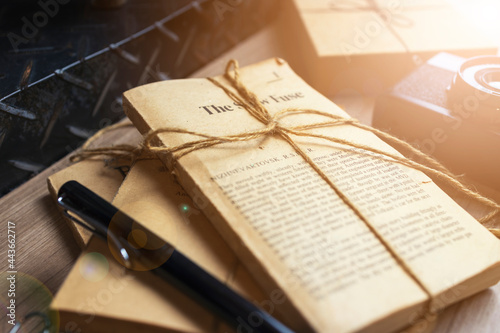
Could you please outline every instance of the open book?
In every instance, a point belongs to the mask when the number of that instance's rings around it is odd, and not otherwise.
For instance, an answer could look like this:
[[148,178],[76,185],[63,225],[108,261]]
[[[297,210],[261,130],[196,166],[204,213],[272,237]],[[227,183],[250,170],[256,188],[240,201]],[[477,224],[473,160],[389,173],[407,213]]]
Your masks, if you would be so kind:
[[[307,137],[291,137],[339,188],[368,220],[370,226],[355,215],[316,172],[293,149],[289,143],[272,134],[248,141],[227,143],[191,152],[172,164],[168,154],[159,155],[173,171],[198,208],[202,210],[268,295],[281,289],[296,310],[318,332],[390,332],[415,323],[427,313],[432,313],[496,283],[500,277],[500,242],[422,173],[345,146]],[[265,127],[221,89],[206,79],[188,79],[155,83],[132,89],[124,94],[124,108],[129,117],[141,132],[169,127],[201,132],[209,136],[236,135]],[[271,115],[288,108],[312,109],[347,117],[346,113],[299,78],[282,59],[272,59],[241,69],[241,80],[260,99]],[[396,154],[398,153],[373,134],[351,126],[310,129],[314,133],[333,136]],[[197,140],[199,136],[183,133],[161,133],[157,138],[159,143],[170,147]],[[302,114],[280,120],[282,126],[294,126],[325,121],[321,116]]]

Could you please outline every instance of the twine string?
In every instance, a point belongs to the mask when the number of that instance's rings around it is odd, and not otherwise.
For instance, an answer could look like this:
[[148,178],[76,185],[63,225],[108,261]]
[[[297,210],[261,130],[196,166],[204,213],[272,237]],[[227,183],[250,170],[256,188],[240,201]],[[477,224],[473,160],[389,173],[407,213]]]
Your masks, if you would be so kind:
[[[236,60],[232,60],[227,63],[224,78],[229,82],[228,86],[212,78],[207,79],[221,89],[236,103],[241,106],[252,116],[264,125],[263,128],[234,135],[220,136],[214,136],[178,128],[166,127],[153,130],[145,135],[142,144],[138,146],[120,145],[113,147],[89,148],[92,143],[106,132],[131,124],[117,124],[98,132],[82,147],[82,151],[71,157],[73,161],[105,155],[117,158],[141,159],[158,158],[158,154],[165,154],[172,161],[171,168],[182,157],[192,152],[226,143],[248,141],[257,139],[267,136],[278,136],[289,144],[294,150],[326,183],[352,212],[359,218],[386,249],[400,266],[421,288],[429,296],[427,311],[429,318],[434,318],[435,314],[431,313],[430,306],[432,295],[402,258],[394,251],[390,245],[357,207],[327,176],[323,171],[292,138],[291,136],[316,138],[342,145],[337,148],[344,150],[348,150],[357,154],[362,154],[389,162],[396,163],[424,172],[439,179],[459,192],[491,208],[491,212],[479,219],[480,223],[485,223],[500,213],[500,205],[470,189],[461,182],[449,171],[437,161],[405,142],[387,133],[359,123],[356,119],[343,117],[318,110],[290,108],[279,111],[273,115],[264,107],[255,94],[248,89],[240,79],[239,68]],[[341,126],[352,126],[375,134],[392,145],[406,149],[426,164],[422,164],[402,156],[380,150],[369,146],[326,135],[311,133],[311,129]],[[200,137],[200,139],[170,147],[154,145],[153,143],[161,133],[180,133]],[[283,118],[298,114],[305,114],[316,115],[326,118],[325,121],[302,125],[292,126],[284,126],[280,122]],[[494,228],[487,228],[491,233],[500,238],[500,229]]]
[[[290,108],[282,110],[272,116],[262,104],[254,93],[247,89],[240,79],[238,61],[232,60],[227,64],[224,76],[234,91],[213,78],[207,79],[221,89],[236,103],[241,106],[251,115],[266,126],[260,129],[239,134],[223,136],[213,136],[194,131],[169,127],[165,127],[150,131],[144,137],[143,142],[139,146],[121,145],[106,147],[89,148],[97,139],[107,132],[120,128],[134,125],[127,123],[119,123],[100,130],[84,144],[81,151],[70,158],[74,161],[105,155],[115,158],[138,159],[154,159],[160,153],[169,155],[173,163],[184,156],[194,151],[226,143],[248,141],[257,139],[265,136],[277,134],[290,144],[299,155],[328,183],[327,177],[293,141],[289,135],[316,138],[346,146],[339,149],[352,151],[357,154],[362,154],[393,163],[397,163],[423,172],[435,177],[462,194],[492,209],[490,213],[478,219],[483,224],[491,220],[500,213],[500,205],[488,198],[483,196],[466,186],[454,175],[436,160],[417,149],[408,143],[385,132],[360,123],[356,119],[343,117],[318,110]],[[401,147],[424,162],[419,163],[405,157],[379,150],[369,146],[330,136],[312,133],[308,130],[319,128],[341,126],[350,125],[375,134],[396,148]],[[200,137],[201,139],[192,141],[173,147],[157,146],[152,143],[161,133],[181,133]],[[282,126],[279,121],[286,117],[298,114],[305,114],[318,115],[328,119],[327,121],[295,126]],[[489,231],[500,238],[500,229],[488,227]],[[353,204],[345,203],[354,210]],[[347,147],[358,148],[353,150]],[[335,185],[329,184],[332,189]]]

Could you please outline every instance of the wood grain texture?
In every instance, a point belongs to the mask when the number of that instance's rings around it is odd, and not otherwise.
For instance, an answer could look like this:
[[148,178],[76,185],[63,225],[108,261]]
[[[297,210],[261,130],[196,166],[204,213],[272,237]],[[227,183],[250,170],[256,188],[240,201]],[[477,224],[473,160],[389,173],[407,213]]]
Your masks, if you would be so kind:
[[[28,288],[17,299],[17,316],[20,318],[31,311],[44,311],[48,307],[51,297],[58,289],[68,273],[80,250],[73,238],[69,228],[66,224],[47,190],[46,180],[49,175],[69,165],[68,159],[64,158],[23,185],[0,199],[0,247],[2,255],[0,262],[1,273],[7,271],[6,244],[7,221],[16,222],[16,271],[27,274],[35,279],[48,290],[45,296],[33,297]],[[500,316],[500,283],[492,288],[446,309],[440,316],[433,333],[499,332],[497,321]],[[294,59],[293,51],[294,47],[292,38],[287,41],[279,22],[256,34],[192,75],[194,77],[212,76],[221,73],[228,59],[236,58],[244,65],[271,57],[278,56],[287,59],[287,54]],[[373,100],[366,96],[354,95],[344,95],[340,96],[328,96],[366,124],[370,122],[373,105]],[[134,129],[129,133],[122,131],[108,135],[103,139],[102,144],[115,142],[119,139],[126,140],[128,135],[134,135]],[[465,199],[461,199],[465,208],[480,214],[482,210]],[[4,332],[9,328],[3,316],[0,323],[0,331]],[[0,302],[4,302],[6,298],[4,286],[0,284],[1,289]],[[486,189],[488,193],[500,199],[500,193]]]

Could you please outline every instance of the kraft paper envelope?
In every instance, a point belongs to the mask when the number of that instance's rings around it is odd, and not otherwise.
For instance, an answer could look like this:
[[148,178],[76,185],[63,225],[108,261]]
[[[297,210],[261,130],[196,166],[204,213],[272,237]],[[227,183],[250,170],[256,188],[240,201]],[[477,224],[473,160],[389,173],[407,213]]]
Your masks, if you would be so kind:
[[[99,160],[89,160],[74,164],[52,175],[47,179],[49,190],[54,198],[56,198],[58,189],[68,180],[77,180],[84,185],[97,193],[106,200],[112,201],[125,176],[125,173],[130,166],[123,163],[119,165],[113,166],[106,165],[106,162]],[[84,248],[91,238],[91,232],[78,224],[68,219],[68,224],[73,233],[76,241],[80,247]]]
[[346,89],[353,89],[362,94],[374,94],[400,79],[409,71],[440,51],[446,51],[466,57],[484,54],[494,54],[498,46],[498,42],[478,28],[470,18],[466,17],[455,8],[453,2],[442,0],[378,0],[374,1],[362,0],[293,0],[290,4],[288,15],[287,27],[293,29],[298,38],[298,51],[302,53],[302,60],[307,60],[307,67],[302,70],[304,78],[323,93],[330,95]]
[[[127,172],[130,168],[131,161],[123,159],[121,160],[111,159],[102,156],[96,159],[88,159],[78,163],[72,164],[68,167],[48,177],[47,182],[49,191],[55,201],[57,198],[57,193],[60,187],[68,180],[77,180],[85,186],[98,193],[106,200],[112,201]],[[127,127],[124,129],[118,129],[104,134],[94,141],[90,148],[101,145],[116,145],[120,144],[137,145],[142,139],[141,135],[133,126]],[[69,219],[67,219],[68,224],[79,246],[83,248],[89,241],[91,236],[91,232]],[[124,125],[130,124],[130,120],[126,119],[121,122]]]

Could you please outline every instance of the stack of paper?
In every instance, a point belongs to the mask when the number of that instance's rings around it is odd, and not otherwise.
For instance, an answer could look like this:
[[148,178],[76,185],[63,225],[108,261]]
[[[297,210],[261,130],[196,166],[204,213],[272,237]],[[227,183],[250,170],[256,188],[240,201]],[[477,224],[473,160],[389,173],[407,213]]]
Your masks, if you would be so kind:
[[[125,110],[136,127],[143,133],[168,127],[200,132],[210,137],[243,135],[251,131],[263,133],[243,142],[229,142],[192,152],[172,164],[171,155],[161,154],[159,160],[140,160],[133,165],[114,197],[113,203],[225,283],[253,301],[297,331],[390,332],[414,325],[430,329],[433,316],[445,307],[495,284],[500,279],[500,242],[442,191],[423,173],[379,157],[384,152],[398,158],[400,154],[373,134],[353,126],[325,126],[323,122],[337,116],[349,119],[347,114],[300,79],[282,59],[275,58],[241,69],[241,80],[256,96],[269,113],[259,121],[218,86],[204,78],[161,82],[134,89],[124,94]],[[223,331],[228,329],[215,317],[186,296],[148,272],[128,272],[113,261],[105,242],[92,238],[56,297],[52,307],[61,313],[63,327],[88,329],[94,332],[107,332],[111,330],[192,332]],[[100,162],[84,161],[85,166],[74,166],[50,178],[49,184],[54,194],[65,179],[74,178],[110,198],[118,183],[114,177],[96,176],[104,166]],[[201,139],[197,135],[175,132],[159,134],[156,142],[171,147]],[[378,154],[362,152],[343,143],[326,142],[306,134],[328,136],[379,150]],[[324,173],[324,179],[297,152],[283,134],[283,128],[294,129],[291,139]],[[326,179],[337,186],[348,199],[342,199]],[[289,110],[318,110],[322,115],[295,112]],[[287,109],[291,116],[283,120],[275,115]],[[229,86],[228,78],[216,77],[219,83]],[[260,131],[277,123],[274,131]],[[88,171],[75,173],[76,169]]]

